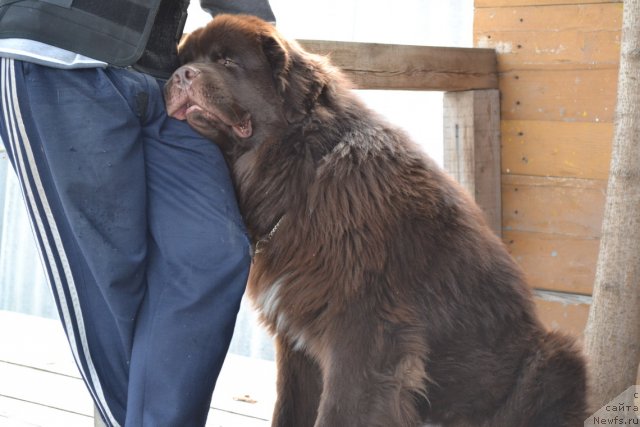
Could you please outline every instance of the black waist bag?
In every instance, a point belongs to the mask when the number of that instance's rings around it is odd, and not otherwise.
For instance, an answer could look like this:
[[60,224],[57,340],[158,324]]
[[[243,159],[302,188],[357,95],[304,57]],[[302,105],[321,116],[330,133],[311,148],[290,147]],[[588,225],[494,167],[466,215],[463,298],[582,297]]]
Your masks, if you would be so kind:
[[0,0],[0,38],[24,38],[38,41],[52,45],[121,67],[131,66],[159,77],[168,77],[177,65],[176,46],[184,26],[189,0]]

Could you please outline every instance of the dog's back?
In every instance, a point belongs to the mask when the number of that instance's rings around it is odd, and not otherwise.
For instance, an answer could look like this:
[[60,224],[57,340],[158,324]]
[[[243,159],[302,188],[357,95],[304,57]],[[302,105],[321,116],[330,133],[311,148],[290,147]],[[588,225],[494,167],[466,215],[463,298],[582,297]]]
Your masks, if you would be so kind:
[[[359,121],[350,120],[355,129],[348,130],[343,147],[337,147],[321,170],[329,170],[340,194],[351,195],[357,201],[368,200],[369,204],[354,203],[338,207],[339,211],[368,225],[366,233],[378,230],[358,253],[376,253],[376,263],[361,268],[370,275],[362,283],[372,288],[385,289],[390,294],[378,296],[377,307],[385,312],[403,311],[389,316],[407,328],[399,329],[387,348],[406,342],[420,342],[426,352],[423,356],[425,377],[424,388],[417,394],[423,416],[447,426],[463,425],[493,427],[540,426],[569,427],[582,425],[586,415],[586,373],[584,359],[573,339],[558,333],[547,333],[537,318],[531,294],[519,268],[502,243],[487,226],[480,211],[464,191],[400,131],[387,124],[374,113],[360,113]],[[422,348],[408,345],[399,352],[406,354]],[[355,261],[341,258],[333,263],[344,263],[345,270]],[[383,320],[379,314],[370,318],[382,327]],[[403,295],[392,294],[394,289]]]

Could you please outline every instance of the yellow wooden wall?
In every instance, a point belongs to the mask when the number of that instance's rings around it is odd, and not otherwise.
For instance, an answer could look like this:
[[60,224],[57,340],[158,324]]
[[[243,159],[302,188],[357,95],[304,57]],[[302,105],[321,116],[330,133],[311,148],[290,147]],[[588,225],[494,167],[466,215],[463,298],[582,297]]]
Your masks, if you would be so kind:
[[512,254],[524,269],[532,287],[561,293],[537,299],[539,310],[548,326],[581,335],[588,315],[588,299],[573,296],[591,294],[599,245],[612,138],[623,2],[602,0],[475,0],[474,38],[476,47],[489,47],[497,49],[501,102],[503,238]]

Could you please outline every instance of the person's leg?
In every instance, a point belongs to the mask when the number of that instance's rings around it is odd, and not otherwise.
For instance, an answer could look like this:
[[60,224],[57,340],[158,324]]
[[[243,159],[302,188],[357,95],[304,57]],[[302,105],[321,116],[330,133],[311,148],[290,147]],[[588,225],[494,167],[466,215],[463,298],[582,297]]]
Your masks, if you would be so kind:
[[74,357],[102,416],[109,426],[123,424],[126,404],[128,367],[136,315],[145,291],[145,263],[147,239],[144,156],[140,139],[140,123],[136,106],[126,102],[127,97],[131,98],[135,84],[124,81],[114,86],[107,70],[93,69],[66,71],[3,59],[1,63],[1,96],[0,133],[20,182],[44,266]]
[[250,260],[250,249],[240,216],[226,164],[216,146],[198,135],[185,123],[167,117],[159,86],[153,81],[156,90],[151,90],[145,130],[145,151],[147,171],[149,224],[148,291],[137,324],[131,367],[127,426],[204,426],[214,386],[231,339],[237,313],[246,282]]

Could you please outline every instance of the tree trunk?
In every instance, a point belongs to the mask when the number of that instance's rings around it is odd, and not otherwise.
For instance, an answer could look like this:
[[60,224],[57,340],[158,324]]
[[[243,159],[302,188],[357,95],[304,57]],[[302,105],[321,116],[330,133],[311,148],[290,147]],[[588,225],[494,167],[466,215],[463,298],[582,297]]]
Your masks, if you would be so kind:
[[585,333],[586,350],[590,365],[592,403],[597,410],[635,383],[640,357],[640,0],[625,0],[624,4],[621,53],[613,147],[602,234],[594,288],[593,300]]

